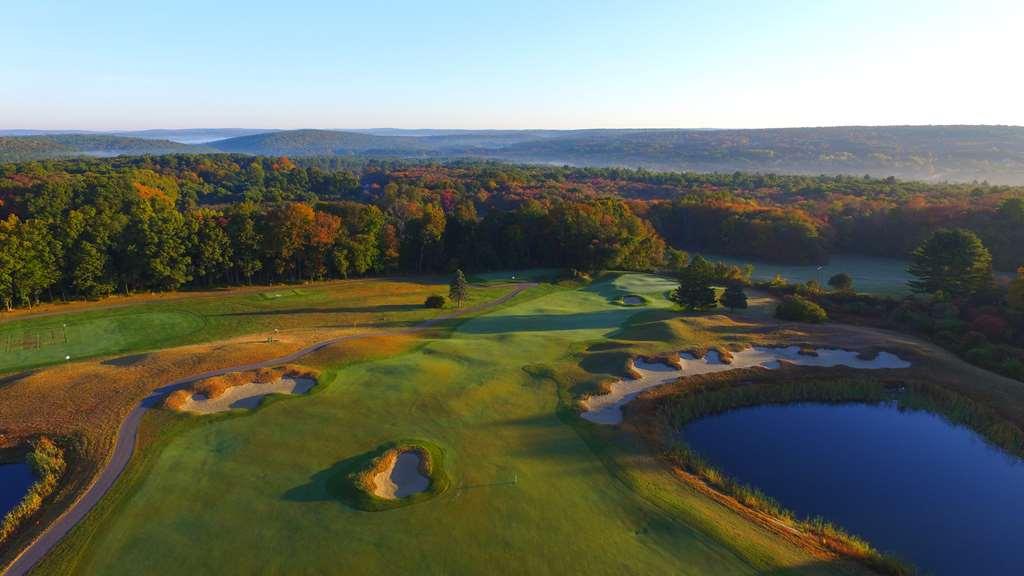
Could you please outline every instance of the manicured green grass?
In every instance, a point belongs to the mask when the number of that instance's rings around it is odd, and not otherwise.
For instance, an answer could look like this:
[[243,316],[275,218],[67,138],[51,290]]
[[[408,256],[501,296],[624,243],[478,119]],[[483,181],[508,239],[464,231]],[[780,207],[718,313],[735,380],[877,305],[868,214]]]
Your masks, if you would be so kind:
[[802,283],[811,280],[820,281],[824,286],[832,276],[844,272],[854,277],[854,289],[860,292],[888,295],[899,295],[909,293],[907,283],[911,278],[906,269],[908,262],[904,260],[855,255],[832,255],[826,265],[819,271],[817,265],[787,265],[746,259],[706,255],[709,258],[731,264],[744,265],[749,263],[754,265],[753,279],[758,280],[771,280],[777,273],[791,282]]
[[[390,327],[415,323],[440,313],[423,307],[423,299],[431,293],[447,290],[446,278],[423,278],[414,280],[373,279],[268,288],[262,291],[227,291],[221,293],[180,294],[171,299],[132,302],[124,306],[98,308],[60,314],[19,317],[0,323],[0,373],[29,369],[64,361],[68,356],[74,361],[93,357],[158,349],[179,345],[213,341],[246,334],[270,334],[276,329],[349,327],[372,324]],[[469,305],[496,297],[508,287],[490,286],[471,289]]]
[[[665,286],[653,277],[611,277],[576,291],[544,285],[519,296],[507,306],[472,319],[400,356],[352,365],[327,367],[315,396],[272,402],[249,416],[192,420],[133,465],[99,514],[71,533],[38,573],[157,574],[161,573],[538,574],[694,574],[835,573],[850,566],[818,561],[680,483],[652,460],[635,438],[578,420],[568,409],[570,381],[559,375],[579,370],[580,352],[614,335],[643,343],[669,329],[658,322],[674,318],[668,302],[651,297],[654,308],[629,309],[609,303],[619,291],[657,295]],[[452,485],[445,493],[412,506],[380,512],[366,512],[346,505],[329,488],[337,463],[366,453],[396,438],[419,438],[443,447]],[[632,318],[639,314],[648,320],[634,325]]]

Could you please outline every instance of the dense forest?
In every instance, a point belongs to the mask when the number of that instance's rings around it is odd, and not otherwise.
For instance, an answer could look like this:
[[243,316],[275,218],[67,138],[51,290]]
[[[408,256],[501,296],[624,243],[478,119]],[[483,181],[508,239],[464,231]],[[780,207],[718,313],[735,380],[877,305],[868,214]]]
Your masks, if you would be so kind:
[[420,185],[387,170],[367,166],[363,174],[299,167],[288,159],[221,156],[168,156],[147,158],[35,163],[0,166],[0,295],[6,306],[31,305],[43,298],[99,297],[114,292],[176,289],[183,286],[313,279],[393,272],[426,272],[471,269],[534,267],[652,269],[662,264],[666,247],[649,223],[635,215],[626,200],[608,196],[524,198],[520,201],[471,186],[470,191]]
[[991,251],[996,266],[1010,271],[1024,261],[1024,189],[974,184],[926,184],[874,178],[656,173],[642,170],[517,166],[483,162],[427,163],[368,161],[335,157],[299,159],[212,154],[39,161],[0,165],[0,295],[7,306],[28,305],[42,298],[96,297],[111,293],[239,283],[299,280],[397,272],[438,272],[543,266],[581,269],[677,269],[687,261],[683,250],[793,261],[818,261],[839,250],[903,258],[939,227],[974,229]]
[[[1024,126],[903,126],[857,127],[835,127],[740,130],[651,129],[580,130],[301,130],[265,131],[237,129],[223,130],[163,130],[100,134],[45,134],[4,137],[0,131],[0,162],[90,155],[228,152],[257,155],[301,157],[326,156],[447,160],[472,158],[553,165],[644,168],[663,171],[738,172],[808,174],[892,176],[904,179],[962,182],[980,181],[1024,185]],[[191,147],[180,142],[201,143]]]

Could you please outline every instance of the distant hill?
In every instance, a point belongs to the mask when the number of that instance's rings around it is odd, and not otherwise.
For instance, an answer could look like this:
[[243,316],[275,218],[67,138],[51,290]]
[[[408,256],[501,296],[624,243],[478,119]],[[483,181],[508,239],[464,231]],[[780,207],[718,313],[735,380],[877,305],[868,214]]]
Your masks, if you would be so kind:
[[987,180],[994,183],[1024,184],[1024,127],[996,126],[885,126],[731,130],[687,129],[605,129],[558,131],[546,130],[421,130],[377,129],[360,132],[377,136],[403,139],[404,144],[391,151],[407,149],[411,140],[417,141],[416,154],[422,154],[424,148],[437,157],[480,157],[513,162],[601,166],[642,167],[655,170],[713,172],[767,172],[801,174],[849,174],[931,181],[960,181]]
[[[654,170],[712,172],[762,172],[821,175],[845,174],[932,181],[964,181],[983,180],[1005,184],[1024,184],[1024,127],[996,126],[889,126],[727,130],[667,129],[523,130],[413,130],[391,129],[349,130],[288,130],[263,132],[253,129],[156,130],[133,133],[144,138],[91,134],[72,134],[0,138],[0,161],[43,158],[83,154],[100,155],[214,151],[275,156],[341,156],[436,159],[481,158],[511,162],[597,166],[643,167]],[[191,146],[169,141],[174,139],[205,143]],[[211,141],[233,132],[241,135]]]
[[105,156],[178,153],[191,152],[209,152],[211,149],[164,140],[157,140],[94,134],[60,134],[56,135],[0,137],[0,162],[18,161],[81,156]]
[[594,130],[567,132],[560,136],[517,143],[503,148],[495,156],[505,160],[595,166],[645,167],[650,169],[719,172],[739,171],[808,174],[844,174],[900,177],[904,179],[965,181],[982,180],[1004,183],[1024,183],[1024,127],[955,126],[919,127],[853,127],[741,130]]
[[225,152],[265,155],[310,156],[357,155],[416,156],[430,151],[430,147],[417,138],[394,136],[380,136],[371,134],[343,131],[306,129],[273,132],[232,138],[210,143],[209,146]]
[[199,144],[236,137],[273,132],[277,130],[265,129],[233,128],[199,128],[197,129],[160,129],[112,132],[110,134],[121,136],[148,139],[169,140],[175,142],[191,144]]

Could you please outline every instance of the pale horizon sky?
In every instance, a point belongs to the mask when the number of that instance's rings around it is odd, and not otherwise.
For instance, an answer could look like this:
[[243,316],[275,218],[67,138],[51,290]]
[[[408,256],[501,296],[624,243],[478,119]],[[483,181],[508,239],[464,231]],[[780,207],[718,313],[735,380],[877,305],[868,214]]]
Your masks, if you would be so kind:
[[974,124],[1024,125],[1023,82],[1018,28],[1024,21],[1024,2],[996,0],[974,2],[930,1],[631,2],[570,0],[505,3],[437,1],[287,2],[181,0],[176,2],[38,0],[5,6],[0,24],[0,129],[101,130],[220,127],[277,128],[733,128],[857,125]]

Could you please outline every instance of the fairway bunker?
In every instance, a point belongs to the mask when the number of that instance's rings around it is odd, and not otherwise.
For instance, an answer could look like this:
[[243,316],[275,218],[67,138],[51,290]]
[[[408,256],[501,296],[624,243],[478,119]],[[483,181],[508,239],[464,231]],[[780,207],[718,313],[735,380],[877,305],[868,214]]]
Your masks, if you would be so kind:
[[387,457],[383,469],[373,476],[374,495],[380,498],[389,499],[396,499],[423,492],[429,487],[430,478],[421,471],[424,461],[419,451],[411,450],[399,451],[396,456]]
[[292,395],[305,394],[316,385],[316,380],[310,377],[294,377],[286,376],[266,382],[251,382],[229,387],[216,397],[209,397],[204,393],[184,391],[185,396],[177,407],[178,410],[202,414],[212,414],[237,409],[253,409],[259,406],[265,397],[274,394],[285,394]]
[[402,507],[431,499],[445,492],[451,484],[446,465],[445,450],[435,443],[422,439],[388,442],[374,450],[345,459],[332,467],[327,485],[328,491],[353,508],[369,512],[377,512]]
[[642,392],[681,377],[755,367],[777,369],[785,362],[801,366],[833,367],[842,366],[858,369],[894,369],[910,367],[910,363],[891,353],[881,352],[869,358],[856,351],[824,348],[808,349],[797,346],[781,347],[755,346],[732,354],[727,361],[717,350],[709,350],[701,359],[687,353],[679,353],[681,370],[664,363],[650,363],[640,359],[633,360],[632,369],[639,377],[632,379],[625,379],[612,383],[608,394],[590,396],[583,403],[585,409],[581,417],[597,424],[616,425],[622,422],[622,406],[630,402]]

